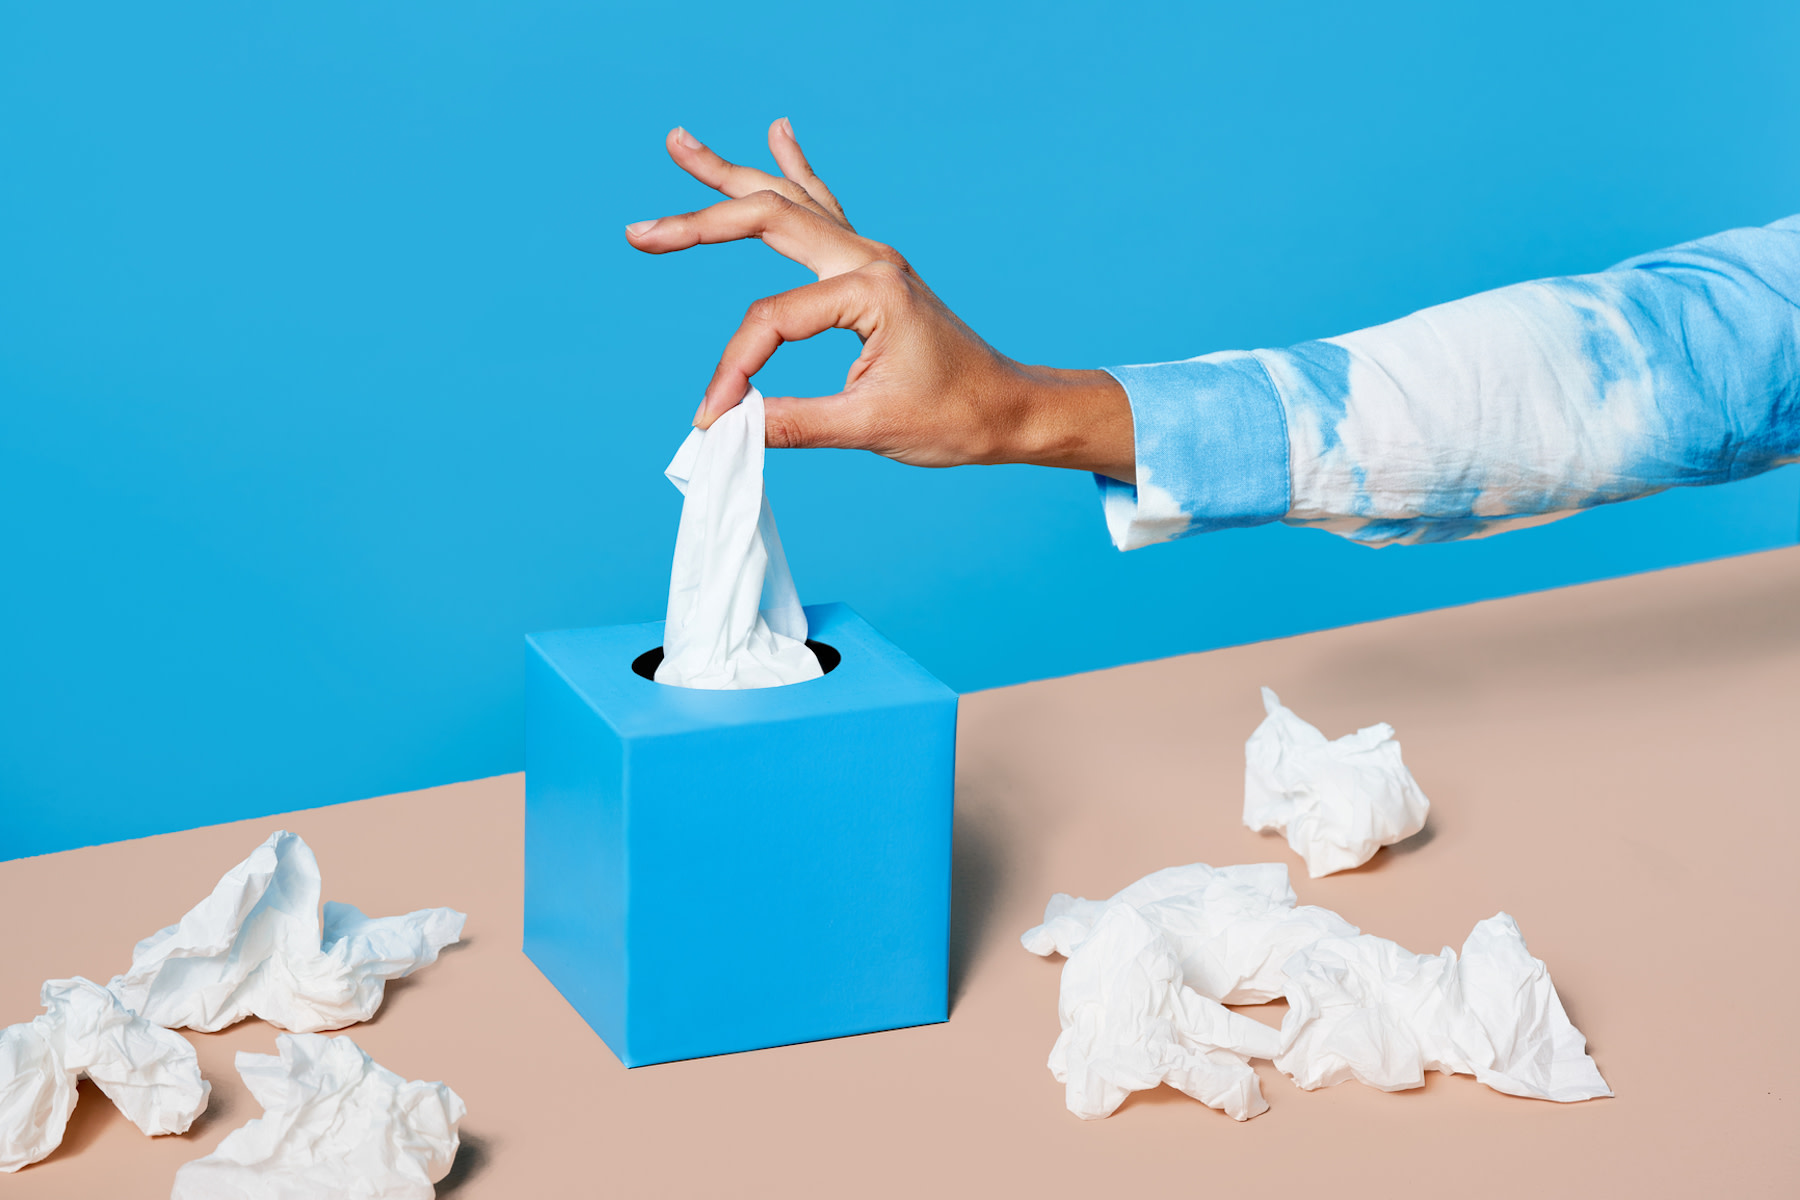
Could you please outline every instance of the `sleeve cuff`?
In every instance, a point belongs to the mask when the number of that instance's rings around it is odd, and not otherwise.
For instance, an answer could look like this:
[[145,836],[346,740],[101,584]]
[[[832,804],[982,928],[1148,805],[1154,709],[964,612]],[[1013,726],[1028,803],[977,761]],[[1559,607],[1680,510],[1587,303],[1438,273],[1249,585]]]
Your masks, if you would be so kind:
[[1178,362],[1106,368],[1126,391],[1133,413],[1136,486],[1096,474],[1108,529],[1116,547],[1126,550],[1196,534],[1279,521],[1290,508],[1289,447],[1284,410],[1277,390],[1255,355],[1235,350]]

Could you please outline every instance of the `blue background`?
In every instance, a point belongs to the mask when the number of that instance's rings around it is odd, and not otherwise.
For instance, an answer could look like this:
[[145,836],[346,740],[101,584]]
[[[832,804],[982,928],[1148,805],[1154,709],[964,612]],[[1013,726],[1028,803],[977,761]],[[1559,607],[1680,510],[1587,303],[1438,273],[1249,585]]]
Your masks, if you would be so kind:
[[[1632,253],[1799,210],[1800,6],[1567,5],[1141,6],[1132,14],[1049,4],[659,6],[359,1],[284,6],[0,4],[0,857],[28,854],[518,769],[523,633],[660,617],[680,498],[661,478],[724,340],[751,299],[811,278],[753,242],[652,260],[627,248],[620,226],[708,201],[662,154],[663,132],[682,122],[727,154],[762,163],[766,122],[784,114],[864,232],[897,245],[961,316],[1014,358],[1070,366],[1139,362],[1330,335],[1520,278],[1598,269]],[[1121,555],[1110,549],[1088,477],[1019,467],[926,472],[837,452],[771,455],[769,486],[804,599],[844,599],[956,689],[977,689],[1794,541],[1800,498],[1795,467],[1728,488],[1663,496],[1483,543],[1369,551],[1316,532],[1264,527]],[[779,393],[835,391],[856,345],[839,333],[783,352],[758,383]]]

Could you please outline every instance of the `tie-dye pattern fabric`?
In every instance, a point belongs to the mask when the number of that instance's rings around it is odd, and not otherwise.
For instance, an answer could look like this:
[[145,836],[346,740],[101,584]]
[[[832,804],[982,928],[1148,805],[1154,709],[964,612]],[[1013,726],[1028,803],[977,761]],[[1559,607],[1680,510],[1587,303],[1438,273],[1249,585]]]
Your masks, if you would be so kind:
[[1800,459],[1800,215],[1760,228],[1734,230],[1637,258],[1596,274],[1523,283],[1427,309],[1382,326],[1285,349],[1211,354],[1194,360],[1111,369],[1130,397],[1136,429],[1137,486],[1099,477],[1108,528],[1120,550],[1219,529],[1275,521],[1325,528],[1366,544],[1423,543],[1482,536],[1673,487],[1727,482]]

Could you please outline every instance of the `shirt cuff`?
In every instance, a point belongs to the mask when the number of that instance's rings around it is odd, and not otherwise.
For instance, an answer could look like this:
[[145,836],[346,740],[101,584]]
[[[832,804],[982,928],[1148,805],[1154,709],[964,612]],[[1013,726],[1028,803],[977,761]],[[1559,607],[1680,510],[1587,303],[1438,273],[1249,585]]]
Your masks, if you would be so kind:
[[1231,351],[1178,362],[1106,368],[1127,392],[1133,415],[1136,486],[1096,474],[1108,529],[1116,548],[1127,550],[1195,534],[1267,523],[1281,519],[1290,508],[1289,447],[1283,403],[1266,371],[1252,353]]

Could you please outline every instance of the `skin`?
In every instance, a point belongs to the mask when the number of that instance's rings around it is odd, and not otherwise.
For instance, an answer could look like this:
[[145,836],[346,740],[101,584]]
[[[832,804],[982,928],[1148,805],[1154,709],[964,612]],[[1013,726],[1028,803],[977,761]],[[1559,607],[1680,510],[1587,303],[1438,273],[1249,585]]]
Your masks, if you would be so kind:
[[860,448],[919,467],[1020,463],[1092,471],[1135,483],[1132,415],[1125,393],[1115,379],[1099,370],[1067,370],[1017,363],[992,348],[948,309],[895,249],[857,234],[833,193],[812,170],[786,117],[770,126],[768,143],[781,175],[729,163],[678,126],[667,136],[667,150],[678,167],[730,198],[701,210],[627,225],[626,238],[640,251],[660,255],[704,244],[754,238],[816,273],[818,282],[755,301],[722,354],[693,421],[703,429],[740,401],[754,375],[784,342],[802,340],[834,328],[854,330],[863,346],[838,395],[766,398],[766,444],[773,448]]

